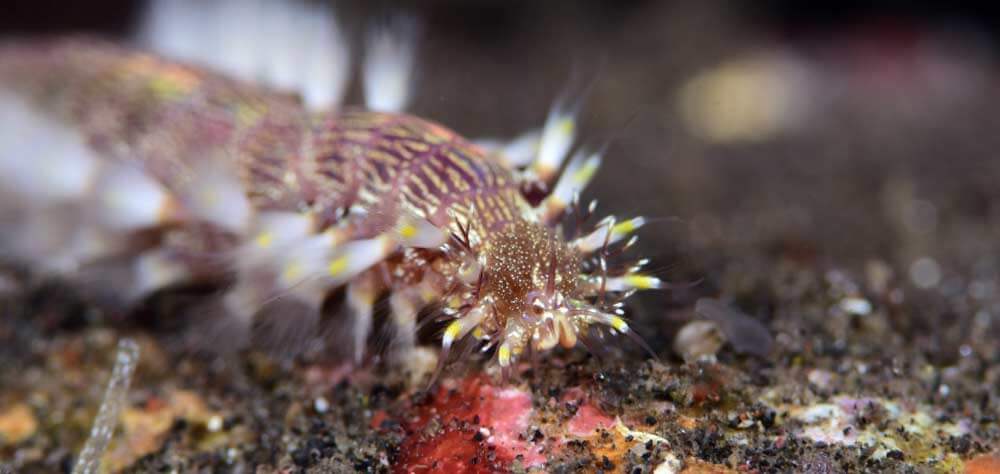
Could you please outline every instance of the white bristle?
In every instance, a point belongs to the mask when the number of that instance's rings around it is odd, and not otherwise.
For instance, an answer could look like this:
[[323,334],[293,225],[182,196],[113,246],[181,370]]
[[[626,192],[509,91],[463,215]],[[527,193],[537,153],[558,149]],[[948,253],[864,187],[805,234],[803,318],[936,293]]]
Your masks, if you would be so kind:
[[474,143],[488,152],[497,156],[505,163],[509,166],[516,168],[524,167],[530,164],[536,157],[541,136],[541,130],[532,130],[522,134],[511,140],[505,140],[490,138],[485,138],[474,140]]
[[382,235],[371,239],[357,240],[344,243],[337,247],[336,254],[324,261],[325,278],[332,285],[338,285],[344,283],[388,256],[396,249],[395,241],[391,235]]
[[13,240],[4,243],[16,257],[26,262],[37,264],[42,267],[44,272],[63,273],[74,271],[77,267],[79,262],[68,249],[72,247],[77,227],[81,224],[82,217],[67,206],[51,206],[30,208],[18,223],[18,232],[12,235]]
[[553,177],[569,154],[571,148],[576,135],[576,107],[567,108],[560,101],[551,109],[541,134],[537,156],[530,169],[540,180],[547,181]]
[[656,277],[639,274],[628,274],[620,277],[612,277],[607,279],[605,287],[607,291],[619,291],[640,290],[663,288],[663,282]]
[[222,167],[203,166],[193,172],[191,181],[187,185],[183,194],[183,200],[186,209],[196,216],[206,221],[211,222],[227,230],[241,234],[246,231],[253,211],[242,184],[239,179]]
[[331,9],[326,6],[303,1],[255,0],[220,0],[207,2],[194,0],[154,0],[147,14],[140,39],[150,48],[167,56],[214,68],[243,80],[262,81],[280,90],[300,94],[305,104],[312,109],[328,108],[338,104],[346,88],[350,70],[347,42],[338,25]]
[[396,227],[396,239],[403,245],[408,247],[427,248],[436,248],[442,245],[450,238],[450,234],[425,219],[414,216],[409,216],[400,220]]
[[304,239],[288,247],[281,257],[277,284],[280,289],[290,289],[311,280],[319,281],[327,289],[344,283],[389,255],[396,247],[394,235],[386,234],[370,239],[356,240],[337,244],[336,239],[329,232]]
[[62,248],[59,254],[64,261],[72,267],[66,267],[65,272],[104,257],[114,255],[126,247],[122,236],[100,227],[85,224],[77,228],[72,234],[71,240]]
[[261,23],[266,41],[261,43],[261,53],[266,59],[264,63],[264,77],[267,82],[280,89],[299,93],[307,106],[313,109],[323,109],[337,105],[343,96],[349,76],[349,52],[345,38],[337,24],[332,11],[321,6],[302,2],[282,2],[271,0],[263,2]]
[[297,43],[297,28],[301,26],[303,15],[299,15],[297,11],[289,7],[294,4],[280,2],[273,0],[263,1],[263,14],[265,19],[262,23],[262,38],[267,39],[259,44],[261,53],[268,59],[264,63],[264,77],[267,83],[281,90],[295,90],[298,83],[298,78],[302,71],[296,69],[302,64],[303,53],[302,44]]
[[254,244],[262,249],[283,247],[289,243],[306,237],[313,233],[315,222],[314,218],[311,214],[294,212],[268,211],[256,214],[254,226]]
[[365,345],[373,324],[373,312],[374,304],[378,295],[371,277],[362,276],[361,278],[351,282],[348,286],[346,292],[346,303],[351,312],[352,323],[353,354],[355,363],[360,363],[363,358]]
[[646,221],[642,216],[616,223],[613,221],[599,223],[594,231],[587,235],[579,238],[573,241],[572,245],[582,252],[587,253],[592,252],[602,247],[605,243],[612,244],[631,234],[644,225]]
[[157,290],[184,280],[190,276],[190,272],[187,266],[180,261],[167,250],[163,249],[154,249],[137,256],[133,266],[133,278],[128,294],[133,301],[148,295]]
[[521,167],[528,166],[537,155],[541,141],[542,134],[542,130],[533,130],[526,132],[505,144],[502,149],[502,153],[507,163],[514,167]]
[[[315,222],[312,215],[305,213],[270,211],[258,213],[254,218],[254,222],[248,239],[234,255],[233,263],[236,268],[243,270],[251,270],[263,268],[279,268],[284,264],[290,247],[298,245],[313,235]],[[333,239],[329,239],[330,245],[333,246]]]
[[394,16],[387,23],[376,26],[369,33],[363,68],[365,102],[368,108],[375,111],[398,112],[404,110],[410,99],[412,84],[418,26],[414,18],[403,16]]
[[423,305],[415,295],[400,291],[396,291],[391,294],[389,298],[390,311],[393,325],[394,334],[390,356],[397,362],[404,362],[401,357],[406,357],[416,344],[416,321],[420,309]]
[[500,153],[505,143],[502,140],[494,138],[479,138],[471,140],[473,143],[481,148],[485,151],[489,153]]
[[306,19],[305,46],[307,50],[304,67],[301,73],[302,82],[300,86],[300,92],[306,105],[313,110],[319,110],[339,105],[345,93],[350,75],[350,53],[348,44],[331,11],[317,6],[312,8],[310,14]]
[[[265,40],[260,33],[264,19],[262,0],[224,0],[217,2],[212,2],[204,8],[210,9],[206,12],[217,16],[215,36],[211,39],[215,42],[215,58],[202,58],[210,63],[215,63],[222,71],[239,78],[250,80],[260,79],[263,74],[264,62],[260,45]],[[205,32],[206,37],[212,32]]]
[[227,314],[226,317],[232,318],[233,322],[237,328],[241,328],[241,332],[249,333],[249,329],[253,321],[253,317],[259,310],[264,301],[264,297],[259,290],[252,279],[240,277],[237,281],[236,285],[228,290],[222,299],[222,306]]
[[36,204],[40,204],[79,199],[91,189],[99,168],[99,160],[84,141],[81,135],[62,124],[45,117],[28,104],[12,95],[0,93],[0,123],[4,124],[0,129],[0,184]]
[[274,262],[278,265],[276,286],[282,290],[288,290],[308,280],[316,279],[324,273],[324,262],[328,261],[334,250],[335,246],[334,240],[328,234],[318,234],[299,240],[281,250],[280,254],[276,255]]
[[140,40],[149,48],[176,59],[194,61],[206,50],[206,34],[210,31],[210,20],[213,15],[206,15],[204,10],[199,8],[199,2],[195,0],[154,0],[149,4],[142,27]]
[[578,151],[574,156],[558,180],[552,193],[543,200],[539,207],[543,218],[547,220],[553,218],[563,211],[572,200],[578,194],[587,186],[594,176],[601,163],[601,154]]
[[170,196],[160,184],[136,167],[123,163],[109,169],[101,176],[97,196],[98,210],[103,223],[112,228],[120,230],[135,230],[157,226],[164,222],[173,203]]

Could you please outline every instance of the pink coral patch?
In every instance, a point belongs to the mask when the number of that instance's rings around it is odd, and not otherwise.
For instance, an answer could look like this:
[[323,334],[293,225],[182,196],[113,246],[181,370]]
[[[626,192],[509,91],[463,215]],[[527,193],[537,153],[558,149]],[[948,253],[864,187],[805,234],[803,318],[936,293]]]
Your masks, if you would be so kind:
[[580,437],[588,437],[593,435],[597,430],[604,429],[609,429],[615,425],[615,420],[607,415],[602,411],[591,403],[587,402],[580,406],[575,414],[570,420],[567,425],[567,434],[571,436]]
[[[530,393],[518,389],[496,387],[483,377],[470,377],[448,388],[443,385],[427,404],[416,408],[414,416],[405,424],[407,433],[397,464],[396,472],[493,472],[507,469],[517,458],[524,467],[542,466],[546,462],[540,447],[527,440],[524,434],[528,429],[533,412]],[[424,433],[431,419],[445,428],[431,434]]]

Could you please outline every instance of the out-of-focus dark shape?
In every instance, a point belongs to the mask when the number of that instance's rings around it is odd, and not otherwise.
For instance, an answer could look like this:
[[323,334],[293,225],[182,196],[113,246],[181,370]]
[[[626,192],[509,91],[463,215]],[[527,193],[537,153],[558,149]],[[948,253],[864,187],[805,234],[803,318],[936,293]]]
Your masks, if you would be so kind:
[[748,354],[764,358],[770,354],[773,344],[773,337],[765,326],[759,321],[714,299],[703,298],[698,300],[695,306],[695,312],[705,318],[715,323],[736,352],[743,354]]

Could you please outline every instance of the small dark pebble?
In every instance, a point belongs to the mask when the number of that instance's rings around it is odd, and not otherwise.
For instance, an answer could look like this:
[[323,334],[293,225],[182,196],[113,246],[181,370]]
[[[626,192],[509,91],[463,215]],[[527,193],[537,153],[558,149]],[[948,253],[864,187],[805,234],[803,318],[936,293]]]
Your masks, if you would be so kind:
[[299,448],[292,451],[291,456],[292,460],[297,466],[304,467],[310,467],[312,460],[308,449],[304,448]]
[[187,420],[183,418],[176,418],[171,427],[171,431],[176,433],[180,433],[186,431],[188,424]]
[[898,450],[892,450],[887,453],[886,456],[890,458],[898,461],[902,461],[904,458],[904,454],[902,451]]
[[650,415],[646,416],[644,421],[646,425],[652,425],[656,424],[656,420],[654,416]]
[[971,448],[972,443],[968,435],[964,435],[959,437],[951,437],[950,444],[951,448],[955,453],[960,454],[966,454]]
[[399,420],[389,419],[385,419],[380,423],[379,427],[383,430],[392,430],[400,426],[401,426]]
[[224,431],[228,431],[234,428],[238,424],[242,423],[243,419],[242,416],[237,415],[235,416],[229,416],[224,419],[223,428]]
[[776,411],[772,410],[767,410],[760,419],[762,425],[765,429],[769,429],[774,426],[776,418]]
[[477,430],[475,434],[473,436],[473,440],[477,442],[481,442],[485,439],[484,435],[479,431]]

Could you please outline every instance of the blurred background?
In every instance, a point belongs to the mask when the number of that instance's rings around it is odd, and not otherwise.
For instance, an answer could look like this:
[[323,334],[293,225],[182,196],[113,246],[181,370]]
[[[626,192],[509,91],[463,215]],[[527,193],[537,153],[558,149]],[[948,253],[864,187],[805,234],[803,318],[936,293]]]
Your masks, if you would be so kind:
[[[865,274],[869,289],[891,280],[912,289],[910,299],[929,302],[894,324],[915,338],[946,320],[957,341],[979,324],[994,328],[1000,205],[1000,162],[993,157],[1000,144],[994,123],[1000,118],[996,63],[1000,5],[988,3],[890,1],[872,2],[719,1],[442,1],[338,2],[341,22],[359,44],[368,17],[388,8],[415,12],[425,24],[414,113],[440,121],[472,138],[508,138],[541,124],[551,103],[570,85],[589,90],[582,118],[585,144],[610,146],[603,169],[588,194],[600,200],[602,213],[653,217],[640,242],[645,253],[654,255],[659,275],[679,285],[677,290],[647,297],[639,309],[668,336],[696,297],[783,278],[794,288],[799,268],[817,269],[830,280],[828,269],[849,269]],[[120,0],[73,1],[6,1],[0,24],[4,36],[77,32],[125,36],[142,11],[143,3]],[[739,291],[755,301],[736,301],[765,320],[778,304],[774,292]],[[967,303],[944,314],[933,303],[960,297]],[[355,84],[351,102],[360,104],[360,91]]]

